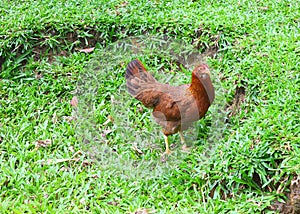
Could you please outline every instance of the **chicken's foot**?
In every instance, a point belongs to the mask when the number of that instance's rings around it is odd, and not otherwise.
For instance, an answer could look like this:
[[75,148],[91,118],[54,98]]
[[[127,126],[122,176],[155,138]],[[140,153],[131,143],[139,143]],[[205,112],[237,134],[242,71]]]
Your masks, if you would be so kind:
[[182,131],[179,131],[179,135],[180,135],[181,142],[183,145],[182,146],[182,150],[185,151],[190,151],[190,147],[189,147],[186,145],[184,137]]

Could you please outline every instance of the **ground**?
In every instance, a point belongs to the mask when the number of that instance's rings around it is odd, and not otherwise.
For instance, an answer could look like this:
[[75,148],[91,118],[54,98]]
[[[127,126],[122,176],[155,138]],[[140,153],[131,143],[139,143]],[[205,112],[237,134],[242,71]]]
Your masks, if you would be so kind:
[[[69,0],[64,3],[47,0],[21,2],[5,0],[0,3],[0,70],[0,159],[1,213],[55,213],[60,212],[93,213],[253,213],[298,212],[300,158],[299,93],[300,89],[299,60],[300,54],[299,25],[300,9],[298,1],[207,1],[101,1]],[[139,102],[126,95],[124,88],[124,77],[126,65],[132,57],[138,56],[159,80],[169,80],[173,84],[188,83],[190,76],[190,69],[182,58],[175,59],[158,52],[135,52],[132,48],[129,56],[112,48],[119,42],[126,44],[139,36],[164,39],[171,38],[172,43],[194,48],[197,56],[206,56],[205,60],[212,70],[219,97],[204,119],[195,124],[194,128],[185,134],[194,147],[190,153],[181,153],[179,136],[175,135],[170,139],[175,154],[164,163],[159,160],[164,147],[159,127],[152,121],[150,111],[142,107]],[[92,109],[93,117],[81,109],[83,97],[91,100],[86,110]],[[78,88],[95,89],[81,94]],[[90,137],[97,143],[92,145]]]

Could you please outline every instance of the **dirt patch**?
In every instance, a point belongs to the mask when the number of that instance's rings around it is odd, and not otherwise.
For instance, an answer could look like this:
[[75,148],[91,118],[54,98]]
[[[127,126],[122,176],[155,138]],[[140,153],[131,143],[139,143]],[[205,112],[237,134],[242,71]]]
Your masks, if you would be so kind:
[[[75,51],[82,49],[94,47],[98,43],[105,46],[105,40],[98,31],[92,28],[87,27],[87,28],[79,30],[79,29],[74,30],[74,32],[68,32],[64,33],[58,32],[53,29],[47,29],[42,32],[36,32],[32,35],[36,35],[35,38],[31,38],[30,41],[31,45],[26,46],[30,46],[25,49],[24,45],[12,46],[11,50],[5,50],[4,55],[0,57],[0,70],[3,70],[3,65],[8,58],[14,59],[25,58],[21,60],[20,66],[24,66],[27,62],[27,56],[33,56],[34,60],[38,61],[42,58],[47,58],[48,62],[51,63],[55,60],[55,56],[66,56]],[[81,36],[83,30],[89,36],[85,37]],[[115,40],[112,37],[111,40]],[[50,40],[56,40],[54,42]],[[23,54],[26,53],[26,56]]]
[[[120,27],[112,29],[115,33],[107,37],[103,38],[103,32],[99,30],[92,26],[85,26],[82,28],[77,28],[70,32],[59,32],[54,29],[50,28],[46,29],[42,32],[34,32],[35,38],[31,38],[31,46],[24,51],[24,45],[20,45],[9,50],[5,50],[6,54],[0,57],[0,71],[3,67],[2,65],[6,60],[6,58],[10,56],[14,59],[21,57],[22,53],[29,52],[28,56],[29,55],[33,56],[36,61],[40,60],[42,58],[46,58],[51,63],[55,60],[55,56],[66,56],[75,51],[82,49],[90,48],[95,47],[96,44],[100,44],[104,48],[107,44],[107,42],[112,43],[118,40],[119,33],[124,31],[123,27]],[[198,28],[192,36],[193,39],[192,44],[195,48],[200,51],[203,56],[215,57],[218,51],[219,47],[219,35],[210,35],[208,31],[201,27]],[[203,37],[209,38],[208,44],[203,42]],[[26,60],[19,66],[25,66],[27,60]],[[150,32],[145,32],[144,35],[146,35]],[[135,35],[127,35],[129,37]],[[10,55],[14,52],[14,56]]]
[[0,58],[0,70],[2,70],[2,64],[3,64],[5,60],[1,55]]
[[[59,45],[57,47],[51,48],[47,45],[36,45],[33,49],[34,58],[35,60],[39,60],[44,57],[47,57],[50,63],[54,61],[54,57],[57,56],[66,56],[72,52],[79,50],[77,49],[82,49],[94,47],[97,43],[103,43],[104,39],[101,38],[101,34],[95,30],[87,30],[86,32],[93,36],[86,38],[80,37],[78,33],[74,32],[70,32],[60,38],[56,39]],[[49,37],[52,37],[57,36],[58,33],[52,30],[52,31],[45,34],[49,35],[38,39],[38,44],[44,44],[46,39]]]
[[228,118],[229,118],[235,115],[240,111],[241,105],[241,104],[245,102],[246,88],[242,86],[238,87],[237,86],[235,93],[234,98],[232,102],[226,109],[227,112],[230,112],[228,116]]
[[288,201],[286,202],[282,202],[276,201],[270,206],[270,210],[278,212],[278,213],[287,214],[291,213],[292,214],[300,214],[300,176],[296,176],[291,182],[290,187],[290,192],[288,195]]

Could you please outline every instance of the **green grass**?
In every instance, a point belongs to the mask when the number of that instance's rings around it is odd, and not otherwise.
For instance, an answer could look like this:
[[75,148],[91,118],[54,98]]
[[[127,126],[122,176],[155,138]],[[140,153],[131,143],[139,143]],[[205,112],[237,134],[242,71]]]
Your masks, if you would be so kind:
[[[300,77],[299,73],[300,43],[300,4],[296,1],[191,1],[82,1],[68,1],[64,4],[49,0],[16,2],[5,0],[0,3],[0,62],[3,62],[0,76],[0,213],[54,213],[63,212],[86,213],[129,213],[144,208],[161,213],[250,213],[271,212],[268,206],[276,200],[285,201],[291,180],[300,173],[300,136],[299,105]],[[124,92],[124,77],[126,65],[134,56],[131,51],[127,53],[112,48],[111,44],[131,36],[167,36],[203,52],[207,47],[218,48],[217,57],[206,59],[212,71],[218,92],[218,99],[205,118],[186,134],[195,146],[190,154],[180,152],[179,138],[176,134],[169,139],[175,146],[173,156],[165,163],[160,162],[160,155],[164,149],[159,127],[153,122],[147,108],[140,112],[141,105]],[[172,83],[177,84],[189,81],[189,71],[176,65],[166,54],[152,51],[137,54],[153,74],[161,80],[173,75]],[[245,88],[245,97],[233,116],[224,122],[223,117],[230,114],[228,107],[232,104],[237,87]],[[80,98],[77,115],[70,102],[75,95]],[[84,99],[93,101],[86,107],[93,107],[91,115],[81,106]],[[51,145],[37,148],[34,142],[51,139]],[[75,94],[79,86],[92,91],[87,96]],[[96,46],[95,52],[88,54],[78,52],[83,48]],[[96,143],[81,142],[83,137],[96,137]],[[208,144],[213,148],[208,157],[203,157],[203,153],[210,150]],[[104,125],[110,115],[114,117],[115,121]],[[214,125],[215,120],[220,121],[219,125]]]

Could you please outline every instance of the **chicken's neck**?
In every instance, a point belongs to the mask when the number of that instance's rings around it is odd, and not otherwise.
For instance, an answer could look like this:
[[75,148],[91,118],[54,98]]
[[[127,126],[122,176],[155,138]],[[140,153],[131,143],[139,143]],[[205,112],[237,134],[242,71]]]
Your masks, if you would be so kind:
[[208,77],[205,79],[201,79],[197,77],[194,73],[192,73],[192,77],[191,84],[189,88],[189,89],[195,98],[198,99],[195,97],[201,97],[201,99],[207,99],[208,103],[210,104],[213,102],[214,98],[214,90],[210,77]]

